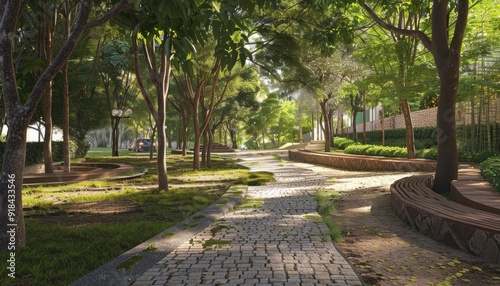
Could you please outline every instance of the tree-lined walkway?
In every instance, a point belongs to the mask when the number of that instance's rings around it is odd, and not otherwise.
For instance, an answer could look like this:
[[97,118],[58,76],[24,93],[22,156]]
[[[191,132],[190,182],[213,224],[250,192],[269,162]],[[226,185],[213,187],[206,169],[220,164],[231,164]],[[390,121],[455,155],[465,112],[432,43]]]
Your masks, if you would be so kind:
[[255,171],[265,171],[275,173],[276,182],[264,186],[249,187],[246,197],[251,206],[237,209],[211,225],[202,232],[184,243],[137,279],[133,285],[355,285],[363,285],[350,265],[338,251],[329,236],[328,226],[317,219],[316,204],[313,195],[326,179],[307,169],[287,164],[287,167],[280,166],[280,162],[269,156],[246,157],[243,164]]

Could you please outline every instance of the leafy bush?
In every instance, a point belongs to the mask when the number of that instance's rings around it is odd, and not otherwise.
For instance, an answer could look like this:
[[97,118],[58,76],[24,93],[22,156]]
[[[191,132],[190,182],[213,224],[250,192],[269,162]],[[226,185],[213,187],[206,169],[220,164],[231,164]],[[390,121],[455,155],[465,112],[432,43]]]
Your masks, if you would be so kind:
[[[422,139],[429,139],[435,142],[436,138],[436,127],[415,127],[414,130],[414,136],[415,140]],[[384,134],[386,139],[402,139],[406,138],[406,128],[401,128],[399,129],[393,129],[385,130]],[[376,131],[367,131],[366,134],[368,142],[382,142],[382,133],[381,129]],[[358,132],[358,138],[362,138],[362,132]]]
[[[26,153],[25,166],[36,165],[44,162],[43,142],[28,142],[26,148]],[[71,158],[80,158],[76,156],[84,157],[88,151],[91,145],[83,143],[81,147],[76,142],[71,141],[70,152]],[[57,141],[59,142],[52,142],[53,161],[58,162],[63,160],[63,142]],[[0,161],[2,160],[5,152],[6,142],[0,142]]]
[[417,155],[418,158],[428,159],[432,160],[436,160],[437,158],[437,148],[435,147],[431,148],[430,148],[417,151],[416,155]]
[[347,138],[341,137],[335,137],[334,140],[334,147],[338,149],[343,150],[346,148],[351,145],[357,145],[361,144],[359,142],[355,142],[352,140]]
[[484,151],[474,152],[463,152],[459,151],[459,161],[462,162],[469,162],[480,163],[493,156],[497,155],[495,152],[487,150],[482,150]]
[[[43,142],[28,142],[26,147],[26,151],[25,166],[28,166],[37,164],[42,163],[44,158],[43,153]],[[4,160],[3,159],[5,153],[6,143],[1,141],[0,146],[0,160]],[[53,142],[53,149],[54,153],[55,153],[57,149],[58,148],[54,146],[60,142]],[[61,145],[62,147],[62,143],[61,141]]]
[[86,156],[91,146],[90,145],[88,141],[84,140],[82,141],[71,141],[72,146],[71,147],[71,157],[74,158],[82,158]]
[[345,153],[352,154],[364,155],[373,156],[398,157],[407,157],[407,152],[406,148],[398,147],[393,147],[374,145],[351,145],[345,149]]
[[500,192],[500,156],[495,156],[497,157],[492,157],[482,162],[480,166],[482,176],[487,179],[490,184],[495,188],[495,190]]
[[[468,152],[458,151],[458,161],[463,162],[480,163],[489,158],[498,154],[492,151],[485,151],[487,150],[479,152]],[[431,148],[425,149],[417,151],[417,157],[426,159],[437,160],[437,147],[433,147]]]

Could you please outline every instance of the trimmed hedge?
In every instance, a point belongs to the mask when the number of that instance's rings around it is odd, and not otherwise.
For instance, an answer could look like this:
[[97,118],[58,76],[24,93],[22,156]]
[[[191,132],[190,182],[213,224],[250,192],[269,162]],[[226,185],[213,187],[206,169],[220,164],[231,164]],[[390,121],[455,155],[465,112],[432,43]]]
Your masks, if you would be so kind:
[[407,157],[408,155],[406,148],[375,145],[350,145],[345,149],[345,153],[349,154],[353,154],[373,156],[396,157]]
[[[497,153],[491,151],[471,152],[467,152],[459,151],[458,158],[459,162],[480,163],[489,158],[493,156],[497,155]],[[437,148],[433,147],[428,149],[418,150],[416,154],[418,158],[422,158],[426,159],[437,160]]]
[[[436,131],[436,127],[415,127],[414,130],[414,135],[415,139],[431,139],[435,141],[437,132]],[[393,129],[385,130],[384,135],[385,133],[385,139],[397,139],[406,138],[406,129],[402,128],[400,129]],[[381,129],[376,131],[366,131],[367,141],[382,141],[382,133]],[[358,138],[362,138],[363,133],[358,131]],[[349,135],[352,136],[352,134]]]
[[346,149],[348,146],[353,145],[357,145],[361,144],[359,142],[355,142],[352,140],[347,138],[341,137],[335,137],[334,140],[334,148],[336,148],[342,150]]
[[482,176],[495,188],[495,190],[500,192],[500,156],[495,156],[497,157],[492,157],[482,162],[480,166]]
[[[36,165],[44,162],[43,142],[28,142],[26,149],[26,157],[25,166]],[[82,143],[78,144],[71,140],[70,153],[71,158],[77,158],[85,156],[90,146],[88,143]],[[56,142],[52,142],[52,146],[53,160],[55,162],[63,161],[63,142],[58,141]],[[0,142],[0,161],[4,160],[3,159],[6,142]]]

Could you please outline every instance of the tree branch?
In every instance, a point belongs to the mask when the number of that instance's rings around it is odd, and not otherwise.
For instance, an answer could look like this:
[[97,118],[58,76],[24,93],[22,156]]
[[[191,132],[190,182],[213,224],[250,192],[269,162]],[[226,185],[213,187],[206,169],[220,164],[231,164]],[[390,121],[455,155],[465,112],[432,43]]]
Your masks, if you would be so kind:
[[145,87],[140,68],[139,55],[139,49],[137,41],[138,41],[137,36],[138,31],[138,27],[137,26],[133,33],[132,38],[132,44],[134,56],[134,64],[135,72],[137,80],[137,83],[144,98],[147,104],[148,108],[155,119],[156,120],[158,120],[158,114],[151,100]]
[[25,104],[26,109],[25,110],[28,118],[32,117],[47,85],[62,68],[67,61],[71,53],[76,46],[83,33],[92,8],[93,0],[82,0],[80,3],[80,7],[72,30],[69,36],[66,40],[63,46],[52,62],[38,79],[34,86],[28,99]]
[[468,0],[460,0],[458,6],[457,11],[458,9],[458,16],[455,28],[454,34],[450,47],[452,51],[453,52],[459,55],[460,55],[460,51],[467,23],[469,6]]
[[0,10],[1,14],[0,23],[0,74],[2,82],[2,87],[5,105],[8,117],[15,114],[20,107],[20,102],[18,94],[15,73],[15,68],[13,64],[13,50],[14,34],[18,16],[21,8],[20,1],[0,1]]
[[426,34],[421,31],[417,30],[409,30],[400,28],[390,25],[385,22],[364,2],[363,7],[365,10],[379,26],[396,34],[408,36],[418,38],[422,43],[427,50],[431,51],[432,43],[430,38]]
[[118,3],[110,10],[104,15],[100,18],[86,25],[85,29],[90,29],[97,26],[101,25],[105,23],[111,19],[119,13],[125,10],[132,8],[134,5],[133,3],[129,3],[128,0],[122,0]]

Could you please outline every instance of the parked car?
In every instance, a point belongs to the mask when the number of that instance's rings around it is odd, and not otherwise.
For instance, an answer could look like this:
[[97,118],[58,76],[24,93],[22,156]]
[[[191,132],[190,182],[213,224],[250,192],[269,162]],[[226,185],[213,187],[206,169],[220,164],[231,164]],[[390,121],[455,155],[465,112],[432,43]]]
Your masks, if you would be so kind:
[[137,139],[136,141],[130,150],[130,151],[139,152],[145,152],[150,151],[151,146],[152,146],[153,146],[153,151],[156,151],[156,144],[154,143],[151,145],[151,140],[149,139]]

